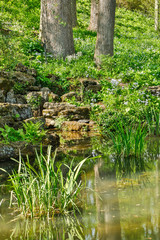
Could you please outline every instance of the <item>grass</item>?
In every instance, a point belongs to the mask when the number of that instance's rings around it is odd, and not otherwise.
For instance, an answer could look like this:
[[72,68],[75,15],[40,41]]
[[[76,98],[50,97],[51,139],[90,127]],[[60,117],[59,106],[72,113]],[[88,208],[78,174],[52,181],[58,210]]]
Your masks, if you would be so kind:
[[[71,162],[70,166],[65,164],[56,166],[55,159],[55,154],[53,157],[51,151],[51,147],[49,147],[48,152],[46,157],[41,154],[36,154],[36,163],[35,168],[30,164],[29,158],[26,163],[19,156],[19,161],[17,161],[19,165],[18,170],[9,175],[9,180],[11,183],[12,188],[10,202],[11,206],[17,211],[25,217],[30,217],[31,218],[36,217],[40,218],[45,216],[48,220],[56,215],[66,214],[78,211],[80,212],[80,195],[81,191],[84,187],[78,179],[80,172],[82,166],[86,159],[82,160],[74,169]],[[64,167],[66,172],[64,174]]]
[[144,141],[147,135],[147,130],[146,126],[142,126],[139,122],[139,126],[133,125],[128,126],[124,124],[126,123],[119,122],[119,124],[115,126],[115,131],[114,133],[110,131],[109,134],[110,138],[111,137],[113,144],[113,152],[119,157],[121,156],[126,157],[130,157],[132,156],[137,157],[141,157],[144,149],[145,143],[145,141]]

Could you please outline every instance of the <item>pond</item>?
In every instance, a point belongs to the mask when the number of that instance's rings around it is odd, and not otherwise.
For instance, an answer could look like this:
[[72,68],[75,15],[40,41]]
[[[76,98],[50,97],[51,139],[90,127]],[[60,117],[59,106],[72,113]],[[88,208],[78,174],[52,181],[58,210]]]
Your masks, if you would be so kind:
[[[26,220],[20,219],[16,221],[12,221],[14,217],[12,211],[7,208],[7,202],[1,201],[7,196],[1,187],[0,208],[0,240],[13,239],[30,239],[34,240],[41,239],[56,239],[60,240],[67,239],[81,239],[90,240],[94,239],[99,240],[123,240],[160,239],[160,146],[160,139],[146,139],[146,149],[143,158],[139,159],[134,158],[116,159],[114,154],[110,153],[106,141],[97,136],[81,141],[70,143],[68,149],[66,145],[63,152],[59,153],[60,158],[62,158],[66,161],[74,157],[75,162],[81,160],[85,157],[90,155],[91,159],[87,161],[84,167],[86,173],[82,175],[82,180],[86,182],[87,190],[83,192],[82,198],[84,201],[84,208],[82,211],[82,215],[61,217],[50,220],[48,222],[44,219]],[[101,156],[95,160],[93,156]]]

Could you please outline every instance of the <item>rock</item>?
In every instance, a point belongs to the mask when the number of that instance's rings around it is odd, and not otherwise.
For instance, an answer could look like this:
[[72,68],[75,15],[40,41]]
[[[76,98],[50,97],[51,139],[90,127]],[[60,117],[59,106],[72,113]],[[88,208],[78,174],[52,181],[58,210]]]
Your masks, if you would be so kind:
[[32,112],[30,106],[25,104],[16,104],[4,103],[0,103],[0,117],[1,115],[0,122],[0,126],[4,125],[5,122],[6,124],[11,123],[8,125],[13,125],[15,121],[21,121],[26,119],[32,117]]
[[15,68],[16,71],[25,72],[26,73],[28,71],[28,67],[22,64],[23,63],[18,63]]
[[[19,142],[14,142],[9,144],[9,145],[1,143],[0,144],[0,161],[4,161],[12,158],[16,158],[18,161],[19,156],[19,152],[24,159],[27,156],[31,157],[35,157],[35,151],[41,152],[40,151],[41,146],[38,144],[39,145],[34,145],[30,143],[27,143],[23,141],[17,141]],[[43,142],[42,149],[44,154],[47,150],[49,144],[50,145],[52,146],[52,150],[55,150],[56,147],[59,146],[59,136],[56,134],[49,134],[44,137]]]
[[89,131],[89,124],[85,123],[81,123],[76,121],[67,121],[63,122],[61,129],[62,127],[62,131]]
[[32,77],[37,77],[37,71],[36,70],[32,68],[33,69],[28,69],[27,72],[27,74],[34,76]]
[[27,102],[24,96],[19,94],[15,95],[17,94],[14,94],[14,90],[12,88],[7,94],[5,102],[9,103],[18,104],[26,104]]
[[19,104],[27,104],[27,102],[25,96],[18,94],[15,95],[16,101],[16,103]]
[[42,115],[46,118],[51,118],[55,119],[58,114],[58,110],[54,109],[45,109],[42,111]]
[[83,120],[78,120],[78,122],[83,123],[89,123],[91,121],[89,119],[85,119]]
[[156,86],[151,86],[147,89],[151,92],[151,94],[156,96],[160,96],[160,85]]
[[51,118],[45,118],[45,126],[48,128],[54,128],[55,126],[55,121]]
[[72,108],[65,110],[60,111],[58,114],[58,116],[63,116],[68,119],[73,120],[78,120],[87,119],[85,118],[89,119],[90,117],[90,107],[78,107],[74,108],[72,110]]
[[43,144],[48,146],[49,145],[56,147],[58,147],[60,143],[60,139],[58,135],[54,133],[50,134],[46,134],[46,135],[43,140]]
[[98,93],[96,92],[101,91],[102,87],[100,84],[96,84],[98,85],[90,85],[85,88],[85,91],[92,91],[94,93]]
[[89,79],[81,79],[79,80],[84,88],[87,88],[89,86],[94,86],[98,84],[97,80]]
[[28,86],[27,89],[29,91],[40,91],[41,87],[39,86]]
[[40,112],[42,111],[43,106],[45,102],[48,102],[50,91],[48,88],[42,88],[41,91],[35,92],[36,91],[30,92],[26,95],[27,102],[31,107],[33,109],[38,109],[42,110]]
[[43,107],[45,109],[57,109],[57,111],[65,110],[71,108],[76,108],[76,105],[71,104],[67,103],[56,103],[46,102]]
[[0,143],[0,160],[3,161],[12,157],[14,157],[14,147],[13,147],[10,145],[8,145]]
[[84,94],[86,90],[87,91],[91,91],[95,93],[96,93],[102,89],[102,87],[97,80],[89,79],[81,79],[79,80],[81,83],[81,94]]
[[43,88],[41,88],[41,89],[39,93],[40,93],[42,98],[43,98],[45,102],[48,102],[49,96],[49,95],[51,91],[49,88],[45,87]]
[[42,99],[41,94],[40,92],[29,92],[26,96],[27,103],[30,105],[32,109],[38,109],[41,105],[42,107],[44,103],[44,99]]
[[76,92],[70,92],[68,93],[67,93],[61,96],[62,103],[63,102],[64,102],[73,98],[75,98],[77,101],[81,99],[79,98],[78,97]]
[[21,85],[28,87],[26,86],[34,85],[36,81],[36,79],[32,76],[26,73],[22,72],[13,72],[10,77],[14,80],[14,82],[21,84],[23,84]]
[[0,102],[5,102],[5,97],[4,90],[0,90]]
[[3,90],[5,94],[9,91],[11,90],[11,89],[14,85],[14,81],[9,78],[8,73],[4,78],[3,76],[4,72],[1,72],[0,75],[0,90]]
[[38,122],[42,123],[41,124],[41,128],[44,128],[45,124],[45,118],[43,117],[34,117],[24,120],[25,124],[27,122],[31,122],[35,124]]
[[31,69],[21,63],[18,63],[15,68],[16,71],[24,72],[35,77],[37,76],[37,71],[34,69],[33,68]]
[[29,104],[32,110],[34,118],[35,117],[37,117],[42,115],[43,103],[44,105],[45,99],[42,97],[43,93],[44,92],[29,92],[26,96],[27,103]]
[[11,89],[7,94],[6,98],[6,102],[15,104],[16,103],[17,103],[14,93],[13,89]]
[[53,93],[52,91],[50,94],[49,92],[49,100],[52,102],[59,102],[59,100],[60,100],[58,95]]

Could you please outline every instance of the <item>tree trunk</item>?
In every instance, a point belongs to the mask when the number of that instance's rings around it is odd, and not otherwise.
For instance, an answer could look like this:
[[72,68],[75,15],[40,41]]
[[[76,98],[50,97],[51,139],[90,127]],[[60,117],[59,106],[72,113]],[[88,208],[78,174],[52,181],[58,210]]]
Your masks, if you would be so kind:
[[116,0],[99,0],[99,13],[98,20],[97,39],[95,53],[94,57],[97,64],[100,64],[101,62],[101,55],[108,55],[112,56],[113,54],[113,50],[114,32],[115,14]]
[[158,31],[159,27],[159,0],[155,0],[155,30]]
[[78,25],[77,18],[76,2],[76,0],[71,0],[71,7],[72,21],[72,27],[76,27]]
[[91,0],[91,10],[90,21],[89,30],[93,31],[97,31],[98,21],[98,4],[99,0]]
[[39,39],[43,38],[42,37],[42,8],[43,6],[42,1],[44,0],[41,0],[41,5],[40,18],[40,22],[39,35]]
[[41,40],[43,43],[46,50],[46,51],[51,53],[56,57],[61,57],[65,58],[68,55],[72,55],[74,52],[74,47],[73,36],[72,27],[71,6],[71,0],[65,0],[65,4],[63,0],[42,0],[42,5],[41,10],[42,8],[41,21]]

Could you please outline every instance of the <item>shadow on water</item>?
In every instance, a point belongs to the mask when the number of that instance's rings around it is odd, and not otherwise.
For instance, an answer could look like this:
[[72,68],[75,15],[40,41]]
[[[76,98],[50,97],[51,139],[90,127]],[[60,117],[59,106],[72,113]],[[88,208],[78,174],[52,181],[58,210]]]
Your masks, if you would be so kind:
[[[89,140],[87,137],[87,143],[83,140],[77,148],[70,143],[69,148],[65,147],[65,151],[59,150],[59,154],[56,159],[67,163],[73,159],[78,162],[87,156],[93,156],[102,155],[98,160],[89,160],[84,167],[86,173],[81,176],[82,180],[86,181],[87,188],[83,193],[82,198],[86,204],[81,216],[61,218],[55,218],[49,221],[34,219],[33,221],[27,220],[20,220],[7,224],[13,217],[8,213],[6,205],[0,205],[0,214],[4,218],[0,220],[0,235],[2,240],[7,239],[56,239],[61,240],[65,239],[108,240],[124,240],[147,239],[160,239],[160,173],[160,139],[156,138],[146,140],[146,148],[143,157],[139,158],[118,158],[111,152],[107,142],[99,137],[93,137]],[[88,147],[86,150],[86,143]]]

